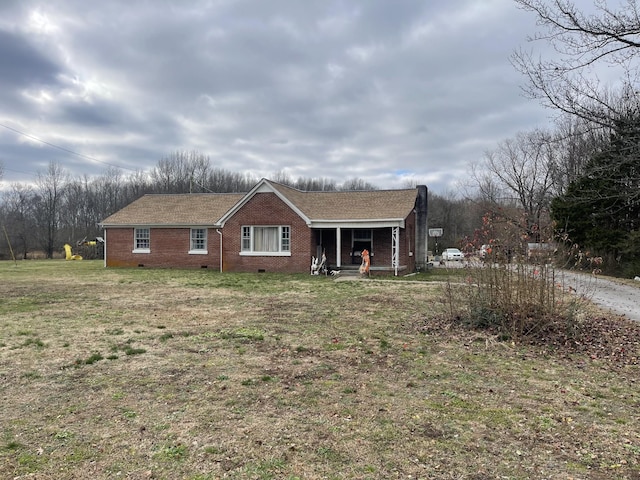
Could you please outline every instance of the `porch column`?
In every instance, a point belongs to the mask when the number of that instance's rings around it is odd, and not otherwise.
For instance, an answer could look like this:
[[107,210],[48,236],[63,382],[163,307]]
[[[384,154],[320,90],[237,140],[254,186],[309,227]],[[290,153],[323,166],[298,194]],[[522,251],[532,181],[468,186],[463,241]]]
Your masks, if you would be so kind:
[[399,254],[398,249],[399,231],[399,227],[392,227],[392,267],[394,270],[394,275],[397,276],[398,274]]
[[336,268],[340,270],[341,264],[341,228],[337,226],[336,231]]

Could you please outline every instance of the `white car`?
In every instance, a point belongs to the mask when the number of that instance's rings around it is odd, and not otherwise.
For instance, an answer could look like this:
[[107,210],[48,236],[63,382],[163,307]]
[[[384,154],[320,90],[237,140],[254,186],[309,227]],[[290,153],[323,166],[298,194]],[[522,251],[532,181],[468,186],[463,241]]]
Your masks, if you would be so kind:
[[446,261],[449,260],[457,261],[461,261],[465,258],[463,254],[459,249],[455,248],[448,248],[443,251],[442,255],[442,259]]

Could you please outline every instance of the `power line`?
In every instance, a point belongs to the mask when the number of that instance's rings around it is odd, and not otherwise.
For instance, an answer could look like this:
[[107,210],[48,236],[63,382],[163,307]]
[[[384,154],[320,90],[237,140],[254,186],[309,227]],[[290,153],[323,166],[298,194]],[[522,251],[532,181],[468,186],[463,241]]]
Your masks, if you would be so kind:
[[79,153],[52,143],[46,141],[34,136],[11,127],[4,124],[0,123],[0,126],[5,128],[18,134],[36,141],[49,146],[85,159],[93,161],[116,168],[127,169],[125,170],[135,171],[134,169],[128,168],[102,161],[84,154]]
[[28,175],[35,175],[32,173],[23,171],[14,169],[4,166],[3,169],[4,170],[13,172],[18,173],[20,173]]

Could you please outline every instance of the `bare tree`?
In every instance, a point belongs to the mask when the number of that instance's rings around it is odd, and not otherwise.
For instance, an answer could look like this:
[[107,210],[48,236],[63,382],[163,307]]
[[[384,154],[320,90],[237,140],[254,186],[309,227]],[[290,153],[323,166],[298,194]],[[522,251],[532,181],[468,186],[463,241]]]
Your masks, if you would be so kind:
[[159,193],[186,193],[201,192],[206,190],[204,184],[208,176],[210,165],[209,158],[204,155],[197,152],[184,152],[178,151],[160,160],[157,165],[151,172],[151,178],[155,187]]
[[275,182],[284,185],[290,186],[294,186],[295,182],[291,176],[284,170],[280,170],[271,174],[270,179]]
[[336,191],[336,185],[334,181],[328,178],[324,177],[315,178],[299,177],[296,181],[293,186],[298,189],[304,191]]
[[241,192],[248,192],[257,181],[256,177],[249,172],[239,173],[241,172],[232,172],[224,169],[214,168],[209,173],[206,185],[210,192],[224,193]]
[[88,199],[92,212],[89,219],[85,223],[85,227],[91,230],[95,228],[96,223],[110,215],[126,205],[130,200],[126,199],[123,194],[124,186],[124,180],[119,169],[111,167],[102,174],[96,178],[87,186],[86,190],[90,195]]
[[36,181],[37,188],[35,200],[35,210],[36,232],[40,245],[43,249],[47,258],[52,258],[53,253],[58,246],[57,241],[58,231],[61,219],[62,212],[61,210],[63,191],[68,176],[61,166],[55,162],[50,162],[46,173],[38,173]]
[[34,208],[34,193],[33,188],[27,185],[13,184],[10,189],[3,197],[4,224],[9,238],[15,253],[19,257],[24,259],[35,243],[34,238],[33,212]]
[[501,142],[495,150],[486,153],[486,160],[482,169],[474,168],[472,172],[482,201],[492,213],[498,213],[509,222],[520,227],[527,238],[535,238],[543,225],[546,224],[549,205],[554,192],[554,167],[557,162],[556,153],[552,139],[548,133],[538,130],[526,133],[520,133],[513,138]]
[[593,155],[606,149],[609,144],[610,130],[585,119],[564,114],[556,123],[552,147],[555,151],[552,169],[554,188],[555,194],[560,195],[564,194],[571,183],[585,173],[588,161]]
[[376,190],[379,188],[360,178],[351,178],[353,179],[348,179],[343,182],[338,188],[338,190],[345,191],[372,190]]
[[[123,205],[125,205],[152,191],[151,181],[149,176],[145,171],[138,169],[132,174],[128,176],[124,186],[123,200]],[[110,214],[115,212],[115,211],[108,213]]]
[[281,170],[271,175],[270,179],[275,182],[295,188],[302,191],[333,191],[337,190],[335,182],[331,179],[325,177],[313,178],[300,176],[295,180],[283,170]]
[[65,242],[74,243],[84,235],[86,223],[91,221],[91,196],[89,186],[89,177],[85,176],[69,181],[65,187],[65,193],[61,200],[61,209],[59,229],[59,237],[61,236]]
[[187,160],[187,173],[189,177],[189,193],[205,192],[210,191],[206,186],[206,182],[211,168],[210,160],[208,156],[195,151],[188,153]]
[[[602,125],[611,126],[611,119],[621,117],[620,104],[627,105],[630,98],[635,99],[635,87],[638,74],[637,58],[640,53],[640,15],[636,0],[627,0],[616,9],[610,8],[605,0],[596,0],[594,4],[595,14],[588,14],[580,11],[571,0],[513,0],[523,9],[536,15],[538,25],[544,29],[529,40],[547,42],[560,57],[544,60],[531,53],[520,49],[512,55],[513,64],[529,79],[525,91],[530,97],[542,100],[545,104],[559,110]],[[612,94],[606,83],[600,81],[594,70],[601,66],[612,66],[621,70],[618,77],[622,83],[617,94]]]

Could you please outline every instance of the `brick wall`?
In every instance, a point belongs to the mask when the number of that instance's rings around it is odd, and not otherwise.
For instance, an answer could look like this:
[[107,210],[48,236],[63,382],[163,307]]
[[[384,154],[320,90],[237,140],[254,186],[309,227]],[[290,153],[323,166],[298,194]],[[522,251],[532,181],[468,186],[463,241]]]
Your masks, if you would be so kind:
[[[302,218],[286,204],[274,193],[257,193],[237,212],[225,224],[223,232],[224,271],[251,272],[265,271],[270,272],[304,273],[309,271],[311,255],[315,253],[311,231]],[[240,256],[242,226],[290,226],[291,256]]]
[[[400,244],[401,246],[400,265],[407,265],[407,269],[406,273],[410,273],[416,271],[416,262],[417,254],[420,249],[416,244],[418,231],[417,233],[416,221],[417,217],[415,211],[412,211],[405,220],[405,229],[401,229],[400,234]],[[409,256],[409,252],[411,252],[412,256]]]
[[[299,216],[274,193],[257,193],[226,222],[223,231],[223,270],[229,272],[268,272],[305,273],[309,271],[312,255],[316,255],[316,241],[319,231],[313,232]],[[150,253],[132,253],[134,245],[134,228],[109,228],[106,232],[106,267],[167,267],[220,269],[220,236],[213,227],[207,230],[207,254],[189,254],[190,238],[190,228],[151,228]],[[290,226],[291,256],[240,256],[242,226]],[[407,265],[405,272],[415,271],[415,214],[411,213],[406,220],[406,228],[399,230],[400,265]],[[391,268],[391,228],[373,230],[373,248],[374,256],[371,260],[371,266]],[[342,266],[351,264],[351,229],[343,229],[341,237]],[[335,230],[327,228],[322,237],[331,264],[335,266]],[[409,250],[413,252],[413,256],[408,255]]]
[[134,228],[109,228],[106,232],[106,267],[170,267],[193,268],[208,268],[218,270],[220,264],[219,251],[220,239],[215,229],[207,229],[207,254],[189,254],[190,240],[190,228],[152,228],[150,232],[150,253],[132,253],[134,246]]

